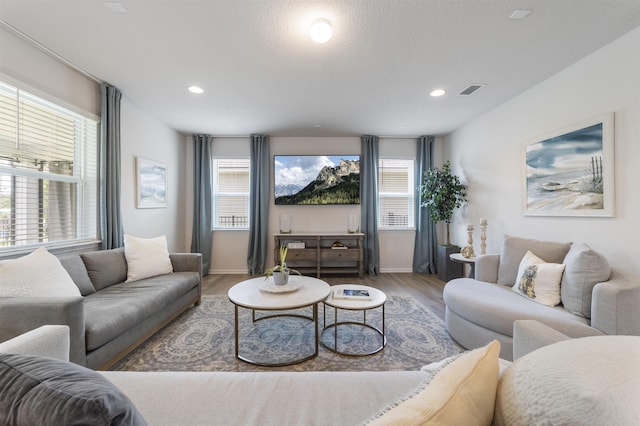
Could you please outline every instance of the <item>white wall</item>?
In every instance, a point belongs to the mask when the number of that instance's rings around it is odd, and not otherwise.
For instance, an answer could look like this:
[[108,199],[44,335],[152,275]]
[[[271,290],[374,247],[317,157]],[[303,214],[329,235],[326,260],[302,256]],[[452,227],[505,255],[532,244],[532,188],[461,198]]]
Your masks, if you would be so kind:
[[[637,29],[494,110],[471,122],[447,137],[445,143],[445,157],[451,159],[455,172],[463,176],[469,186],[469,204],[456,214],[452,227],[452,238],[455,243],[464,246],[467,239],[465,223],[475,223],[475,249],[479,251],[479,218],[488,218],[488,253],[499,253],[503,234],[509,234],[546,240],[584,242],[605,255],[613,267],[625,274],[640,275],[637,245],[640,238],[640,226],[637,219],[640,208],[640,191],[637,186],[640,180],[640,30]],[[567,217],[532,217],[523,215],[524,144],[542,135],[609,112],[615,112],[615,217],[609,218]]]
[[[277,206],[271,202],[269,213],[269,235],[279,232],[279,218],[281,214],[290,214],[292,232],[308,233],[319,232],[347,232],[347,222],[349,213],[360,216],[360,206],[344,206],[340,205],[322,206]],[[360,155],[360,137],[271,137],[270,142],[270,156],[287,154],[312,155],[322,154],[333,155]],[[248,231],[213,231],[213,245],[211,265],[211,273],[247,273],[246,261],[248,246]],[[380,251],[381,272],[411,272],[415,231],[407,231],[379,231]],[[212,151],[215,156],[249,156],[249,138],[214,138]],[[381,139],[380,144],[380,155],[404,158],[415,158],[416,150],[416,139]],[[192,201],[189,194],[186,206],[187,217],[185,227],[190,238]],[[190,177],[192,151],[189,137],[187,141],[187,173]],[[273,241],[270,239],[267,265],[273,264]],[[273,169],[270,177],[271,199],[273,198]],[[192,182],[189,176],[187,193],[191,194]]]
[[[180,134],[140,109],[127,98],[124,93],[121,104],[121,208],[125,233],[146,238],[166,235],[170,252],[188,252],[184,225],[185,219],[185,211],[183,207],[186,202],[185,190],[186,182],[184,168],[186,157],[184,146],[184,136]],[[167,164],[168,184],[167,192],[168,204],[167,208],[141,209],[136,208],[136,187],[135,160],[137,156]]]

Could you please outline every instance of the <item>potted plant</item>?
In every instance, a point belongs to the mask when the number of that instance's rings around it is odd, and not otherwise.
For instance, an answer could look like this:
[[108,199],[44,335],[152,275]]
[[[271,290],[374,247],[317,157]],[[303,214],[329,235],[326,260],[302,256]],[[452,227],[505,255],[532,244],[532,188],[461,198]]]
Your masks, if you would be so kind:
[[288,245],[280,245],[279,251],[280,263],[273,267],[268,269],[265,273],[265,281],[271,276],[273,276],[275,285],[283,285],[287,284],[290,273],[295,273],[301,275],[297,270],[287,267],[286,262],[286,258],[288,250]]
[[[458,176],[451,174],[451,168],[450,163],[448,160],[441,169],[433,167],[424,172],[422,184],[420,185],[419,190],[422,201],[421,206],[429,208],[430,219],[436,223],[441,221],[445,221],[446,235],[446,244],[439,246],[438,254],[438,262],[437,269],[439,278],[447,281],[456,275],[458,275],[458,271],[449,271],[449,253],[459,252],[459,247],[452,245],[450,239],[450,224],[455,209],[461,207],[463,203],[467,201],[466,196],[466,185],[462,184]],[[462,277],[462,264],[453,264],[460,270],[459,273]]]

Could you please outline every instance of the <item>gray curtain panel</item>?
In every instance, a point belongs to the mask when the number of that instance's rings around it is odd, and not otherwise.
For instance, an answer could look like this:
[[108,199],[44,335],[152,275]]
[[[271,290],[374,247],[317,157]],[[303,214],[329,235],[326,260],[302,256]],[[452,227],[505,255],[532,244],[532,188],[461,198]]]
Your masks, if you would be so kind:
[[270,168],[269,135],[251,135],[250,208],[249,215],[250,219],[249,240],[247,260],[248,273],[252,275],[262,274],[265,270],[265,266],[268,249],[268,220],[270,184]]
[[421,136],[417,141],[417,152],[415,182],[417,183],[415,197],[415,211],[416,229],[412,270],[418,273],[428,273],[432,274],[436,273],[436,260],[437,244],[436,225],[430,218],[428,207],[421,207],[422,201],[418,187],[422,182],[422,177],[425,171],[433,166],[433,149],[435,138],[432,136]]
[[378,217],[378,184],[379,138],[375,136],[366,135],[361,137],[361,187],[360,191],[361,205],[361,230],[364,235],[363,252],[364,263],[363,267],[366,272],[371,275],[376,275],[380,273],[379,258]]
[[208,275],[210,269],[212,249],[212,171],[211,145],[213,138],[209,135],[193,135],[194,159],[193,163],[194,173],[193,177],[194,187],[193,226],[192,230],[191,253],[202,253],[202,276]]
[[101,94],[101,116],[99,160],[100,180],[102,184],[100,188],[100,203],[99,208],[102,249],[109,249],[122,247],[124,243],[123,224],[120,206],[121,192],[121,167],[120,144],[120,107],[122,93],[116,88],[103,82],[100,86]]

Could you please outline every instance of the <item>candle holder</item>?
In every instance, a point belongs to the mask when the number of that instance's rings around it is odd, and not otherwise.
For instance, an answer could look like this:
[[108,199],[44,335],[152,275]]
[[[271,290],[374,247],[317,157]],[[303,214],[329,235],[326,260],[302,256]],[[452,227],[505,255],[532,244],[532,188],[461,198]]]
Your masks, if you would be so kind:
[[354,234],[352,233],[357,233],[359,230],[357,215],[351,214],[348,216],[348,232]]
[[290,216],[287,214],[283,214],[281,215],[280,216],[280,233],[283,234],[287,234],[291,233],[291,223]]
[[468,258],[475,257],[475,255],[473,247],[473,231],[474,229],[472,224],[468,224],[467,226],[468,240],[468,245],[461,250],[461,255],[462,253],[463,257]]
[[480,225],[481,229],[481,255],[487,254],[486,253],[486,237],[487,219],[481,219]]

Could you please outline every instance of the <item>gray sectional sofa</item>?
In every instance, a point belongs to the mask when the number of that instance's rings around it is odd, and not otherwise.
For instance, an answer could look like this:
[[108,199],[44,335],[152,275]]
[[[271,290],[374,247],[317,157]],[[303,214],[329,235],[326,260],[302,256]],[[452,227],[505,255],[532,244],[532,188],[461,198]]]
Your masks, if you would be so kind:
[[[640,335],[640,279],[621,276],[610,269],[605,258],[584,244],[561,243],[521,238],[507,235],[500,254],[483,255],[476,258],[475,278],[463,278],[451,280],[445,285],[443,296],[446,305],[445,318],[447,329],[453,338],[467,349],[480,347],[495,339],[501,342],[501,357],[508,360],[513,359],[513,329],[515,320],[535,320],[573,338],[602,335]],[[556,306],[547,306],[531,300],[513,291],[519,263],[528,250],[548,262],[564,264],[565,268],[561,283],[561,303]]]
[[174,272],[127,283],[127,262],[123,248],[59,256],[60,261],[80,290],[82,297],[14,297],[0,298],[0,342],[45,324],[61,324],[69,326],[70,338],[70,361],[94,369],[105,369],[112,365],[158,330],[191,306],[200,302],[201,294],[201,254],[169,254]]

